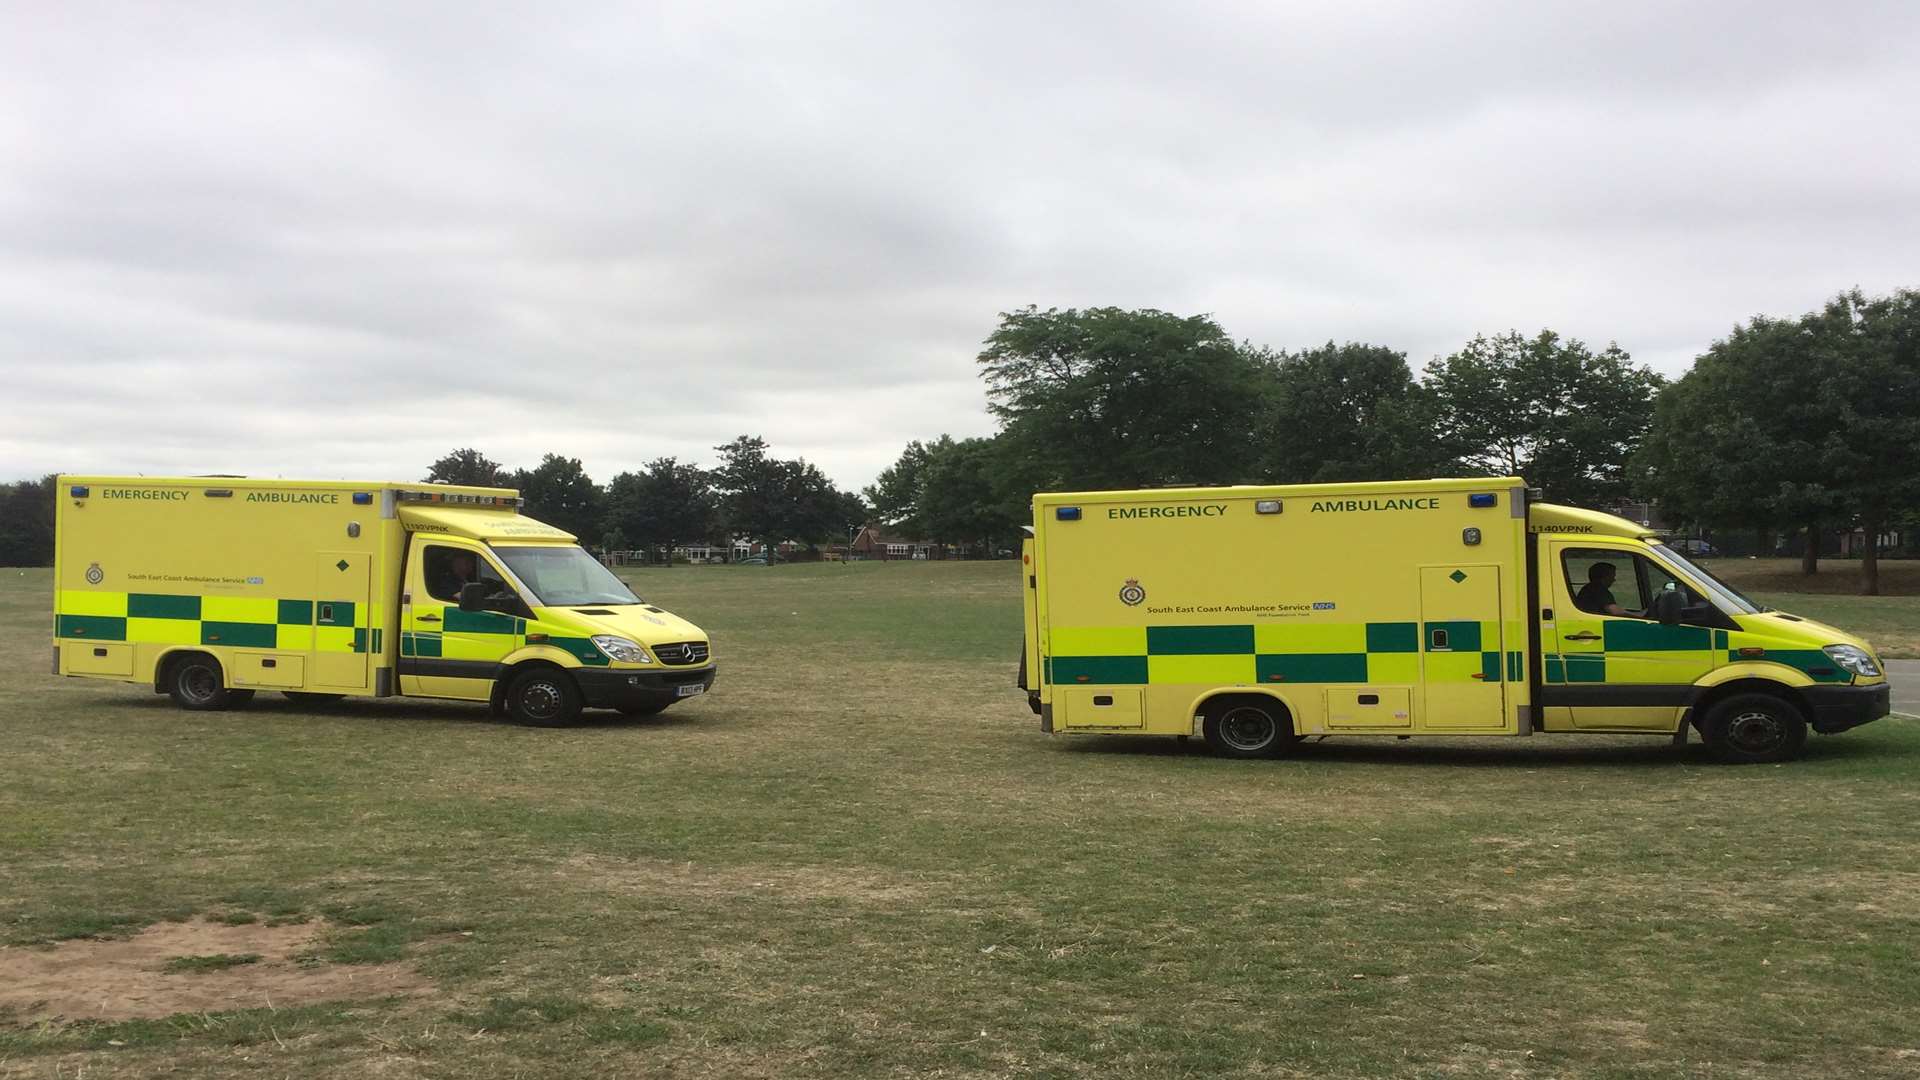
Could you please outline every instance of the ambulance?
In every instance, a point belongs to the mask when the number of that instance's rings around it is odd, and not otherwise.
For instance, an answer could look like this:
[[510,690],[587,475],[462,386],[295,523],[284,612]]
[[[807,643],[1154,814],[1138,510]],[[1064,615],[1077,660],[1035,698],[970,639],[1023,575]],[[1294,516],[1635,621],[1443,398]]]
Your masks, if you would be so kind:
[[717,672],[708,637],[699,627],[641,599],[565,532],[521,515],[517,491],[480,487],[243,479],[62,476],[57,481],[54,674],[148,685],[186,709],[209,710],[241,706],[263,690],[314,703],[353,697],[417,697],[481,702],[525,725],[564,726],[589,707],[646,716],[709,690]]
[[1018,681],[1046,733],[1201,736],[1218,755],[1248,758],[1281,755],[1303,739],[1333,736],[1528,736],[1538,733],[1608,733],[1701,738],[1723,761],[1770,762],[1796,757],[1811,731],[1836,734],[1890,713],[1885,669],[1867,642],[1838,629],[1760,605],[1685,558],[1642,525],[1609,514],[1536,502],[1518,477],[1304,486],[1202,488],[1038,494],[1024,550],[1025,640]]

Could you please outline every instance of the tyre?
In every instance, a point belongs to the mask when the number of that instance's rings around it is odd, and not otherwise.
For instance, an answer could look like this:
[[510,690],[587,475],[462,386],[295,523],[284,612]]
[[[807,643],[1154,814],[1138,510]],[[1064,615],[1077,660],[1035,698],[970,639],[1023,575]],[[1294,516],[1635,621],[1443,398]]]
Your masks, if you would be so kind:
[[538,667],[521,672],[509,683],[505,697],[506,712],[515,722],[530,726],[549,727],[567,726],[577,719],[582,707],[582,697],[572,678],[559,669]]
[[170,698],[181,708],[197,711],[216,711],[243,705],[255,695],[253,690],[230,690],[225,684],[223,671],[217,660],[204,654],[191,654],[173,661],[167,669],[166,685]]
[[302,704],[316,706],[333,704],[343,699],[346,695],[334,693],[321,693],[297,691],[284,691],[282,695],[291,701]]
[[654,703],[618,706],[618,711],[626,716],[635,718],[656,715],[668,707],[668,703]]
[[1297,740],[1288,711],[1277,701],[1270,698],[1238,697],[1210,704],[1203,723],[1204,738],[1215,755],[1236,758],[1260,758],[1277,756],[1286,752]]
[[1734,695],[1719,702],[1710,709],[1702,726],[1703,738],[1715,757],[1724,762],[1745,764],[1787,761],[1799,756],[1807,739],[1807,725],[1799,710],[1789,702],[1771,695],[1754,693]]

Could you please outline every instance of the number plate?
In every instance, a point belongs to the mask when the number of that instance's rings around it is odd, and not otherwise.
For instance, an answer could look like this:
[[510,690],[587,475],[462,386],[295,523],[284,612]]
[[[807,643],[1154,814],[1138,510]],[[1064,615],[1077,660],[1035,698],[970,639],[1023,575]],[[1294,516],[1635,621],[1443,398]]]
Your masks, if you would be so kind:
[[676,696],[681,698],[700,695],[705,692],[706,687],[702,684],[685,684],[678,687],[676,691]]

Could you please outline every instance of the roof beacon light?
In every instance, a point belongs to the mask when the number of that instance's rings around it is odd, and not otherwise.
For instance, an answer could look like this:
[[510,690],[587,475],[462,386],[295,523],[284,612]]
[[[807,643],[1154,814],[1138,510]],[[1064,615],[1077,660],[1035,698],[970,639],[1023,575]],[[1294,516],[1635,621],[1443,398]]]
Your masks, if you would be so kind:
[[1061,506],[1056,508],[1056,519],[1062,521],[1074,521],[1081,520],[1082,514],[1081,508],[1076,506]]
[[1277,499],[1270,500],[1257,500],[1255,504],[1256,513],[1265,515],[1270,514],[1278,514],[1282,512],[1282,501]]
[[1498,496],[1494,493],[1474,493],[1469,495],[1469,506],[1475,508],[1489,508],[1497,506]]

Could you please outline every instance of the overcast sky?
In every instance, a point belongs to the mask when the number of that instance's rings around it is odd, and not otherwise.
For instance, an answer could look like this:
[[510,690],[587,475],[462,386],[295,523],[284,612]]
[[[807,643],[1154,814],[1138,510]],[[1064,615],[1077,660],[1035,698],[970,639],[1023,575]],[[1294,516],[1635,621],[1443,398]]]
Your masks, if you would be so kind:
[[445,449],[470,444],[513,466],[551,450],[582,458],[597,480],[662,454],[711,464],[713,445],[752,432],[857,488],[915,438],[990,432],[974,358],[1002,309],[1111,304],[1213,314],[1234,336],[1286,349],[1351,338],[1405,350],[1416,367],[1483,331],[1542,328],[1623,348],[1669,375],[1750,314],[1797,315],[1842,288],[1920,287],[1920,5],[1488,3],[868,4],[85,3],[3,0],[0,35],[0,479],[59,470],[415,479]]

